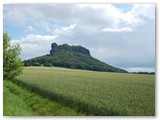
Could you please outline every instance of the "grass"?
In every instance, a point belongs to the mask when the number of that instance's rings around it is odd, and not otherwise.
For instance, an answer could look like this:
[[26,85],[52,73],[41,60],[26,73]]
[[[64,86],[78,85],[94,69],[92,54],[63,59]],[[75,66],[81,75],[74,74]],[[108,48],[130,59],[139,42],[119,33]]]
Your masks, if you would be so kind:
[[101,116],[105,115],[112,116],[116,115],[125,116],[155,116],[155,75],[141,75],[135,74],[117,73],[97,72],[82,70],[76,70],[63,68],[53,67],[25,67],[23,74],[19,78],[20,81],[16,81],[32,91],[36,92],[44,96],[71,107],[78,111],[84,112],[87,115],[101,115]]
[[43,97],[29,91],[21,87],[16,85],[10,81],[6,80],[4,80],[4,108],[4,116],[62,116],[60,115],[67,116],[74,116],[83,115],[79,113],[67,107]]
[[4,94],[3,92],[4,98],[4,100],[3,107],[4,105],[3,110],[3,115],[6,116],[30,116],[31,114],[31,110],[22,99],[15,95],[10,92],[8,88],[4,87]]

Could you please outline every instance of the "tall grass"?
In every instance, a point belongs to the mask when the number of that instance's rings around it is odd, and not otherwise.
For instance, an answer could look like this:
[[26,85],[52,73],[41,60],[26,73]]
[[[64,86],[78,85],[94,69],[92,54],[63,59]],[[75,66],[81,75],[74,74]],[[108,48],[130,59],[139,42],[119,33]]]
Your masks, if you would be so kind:
[[4,85],[3,94],[3,115],[6,116],[28,116],[32,115],[31,112],[31,108],[27,106],[25,102],[20,98],[14,94],[10,92],[10,90],[5,86]]
[[82,111],[87,115],[107,115],[111,116],[115,115],[126,116],[151,116],[155,115],[155,75],[145,75],[129,74],[117,73],[97,72],[81,70],[74,70],[54,67],[50,68],[42,67],[29,67],[24,69],[24,74],[17,80],[15,82],[20,84],[25,87],[42,95],[74,108],[78,111]]
[[78,113],[74,110],[71,109],[56,102],[43,97],[29,91],[21,87],[14,84],[10,81],[5,80],[4,83],[4,116],[38,116],[36,115],[43,116],[62,116],[60,115],[68,116],[72,116],[83,115],[79,113]]

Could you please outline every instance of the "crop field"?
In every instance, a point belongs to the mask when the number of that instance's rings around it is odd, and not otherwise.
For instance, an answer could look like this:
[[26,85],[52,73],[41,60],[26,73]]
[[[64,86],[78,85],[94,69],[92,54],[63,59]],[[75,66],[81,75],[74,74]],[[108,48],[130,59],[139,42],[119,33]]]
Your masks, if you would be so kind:
[[99,72],[83,70],[78,70],[70,69],[55,67],[25,67],[22,74],[16,82],[33,91],[44,96],[55,100],[60,103],[64,104],[74,109],[78,112],[82,112],[86,115],[98,115],[103,116],[105,115],[112,116],[116,115],[121,116],[155,116],[155,75],[147,75],[133,74],[119,73]]
[[78,114],[75,110],[58,103],[54,101],[48,99],[29,91],[22,87],[17,85],[12,82],[8,80],[4,80],[4,88],[3,93],[4,97],[3,102],[3,115],[6,116],[63,116],[79,116],[84,114]]

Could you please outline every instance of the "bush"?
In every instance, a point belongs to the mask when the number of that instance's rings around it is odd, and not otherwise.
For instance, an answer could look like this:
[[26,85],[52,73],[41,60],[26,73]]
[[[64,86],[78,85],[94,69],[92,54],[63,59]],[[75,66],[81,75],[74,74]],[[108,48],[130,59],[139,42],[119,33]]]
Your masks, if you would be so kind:
[[3,33],[3,77],[4,81],[6,79],[13,79],[22,73],[23,66],[23,62],[22,61],[18,56],[20,55],[21,49],[19,44],[10,45],[10,41],[11,39],[8,35],[7,33]]

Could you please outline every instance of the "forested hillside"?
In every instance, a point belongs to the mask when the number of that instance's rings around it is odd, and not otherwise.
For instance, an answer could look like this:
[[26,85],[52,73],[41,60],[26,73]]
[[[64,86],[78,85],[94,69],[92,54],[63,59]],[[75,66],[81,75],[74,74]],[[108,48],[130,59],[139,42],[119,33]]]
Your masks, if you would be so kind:
[[55,43],[52,43],[51,48],[50,54],[42,56],[27,60],[24,61],[26,67],[27,66],[54,66],[70,68],[77,69],[83,69],[97,71],[117,72],[127,72],[127,71],[114,67],[98,60],[94,58],[90,55],[90,51],[87,49],[81,46],[70,46],[66,44],[60,45],[59,46]]

